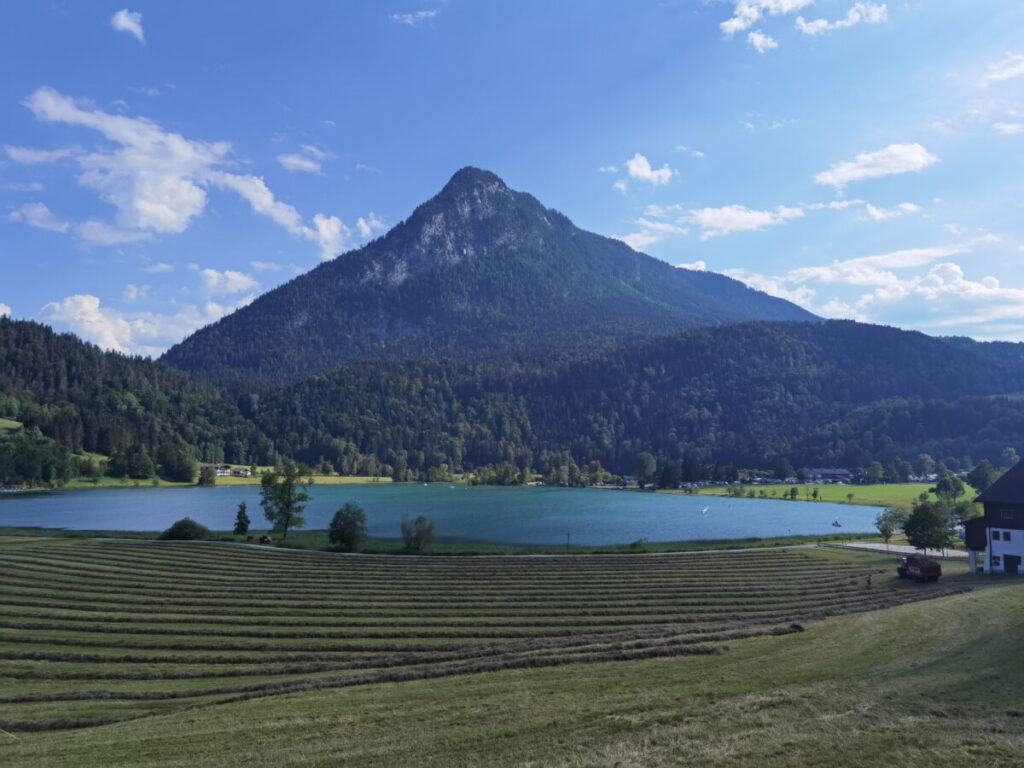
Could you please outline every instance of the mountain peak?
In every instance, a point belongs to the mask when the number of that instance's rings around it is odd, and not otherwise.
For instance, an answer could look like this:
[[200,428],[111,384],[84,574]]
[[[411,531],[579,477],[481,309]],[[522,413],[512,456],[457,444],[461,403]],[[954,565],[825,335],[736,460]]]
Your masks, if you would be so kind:
[[509,189],[502,179],[491,171],[470,166],[465,166],[454,173],[443,190],[455,190],[473,187],[497,185],[505,189]]

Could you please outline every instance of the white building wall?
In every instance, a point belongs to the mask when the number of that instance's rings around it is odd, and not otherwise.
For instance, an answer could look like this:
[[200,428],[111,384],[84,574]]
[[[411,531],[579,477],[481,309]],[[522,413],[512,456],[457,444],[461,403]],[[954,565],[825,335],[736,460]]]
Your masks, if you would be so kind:
[[[1022,562],[1018,569],[1020,573],[1024,574],[1024,530],[989,528],[988,533],[988,545],[986,552],[985,573],[1004,573],[1004,556],[1008,554],[1022,557]],[[1004,535],[1007,531],[1010,535],[1010,541],[1004,541]],[[993,564],[994,557],[998,558],[998,565]]]

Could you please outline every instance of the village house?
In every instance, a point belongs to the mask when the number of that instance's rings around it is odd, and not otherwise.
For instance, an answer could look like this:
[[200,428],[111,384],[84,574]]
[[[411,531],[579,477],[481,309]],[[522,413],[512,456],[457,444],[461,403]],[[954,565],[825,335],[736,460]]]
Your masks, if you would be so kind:
[[221,477],[230,476],[231,472],[231,467],[226,464],[218,464],[213,466],[215,473],[216,477]]
[[247,478],[252,476],[252,472],[250,468],[238,467],[233,470],[232,473],[233,476],[243,478]]
[[984,573],[1021,573],[1024,556],[1024,462],[1019,462],[974,500],[984,506],[984,516],[968,520],[965,525],[965,536],[971,573],[977,571],[977,552],[985,552]]

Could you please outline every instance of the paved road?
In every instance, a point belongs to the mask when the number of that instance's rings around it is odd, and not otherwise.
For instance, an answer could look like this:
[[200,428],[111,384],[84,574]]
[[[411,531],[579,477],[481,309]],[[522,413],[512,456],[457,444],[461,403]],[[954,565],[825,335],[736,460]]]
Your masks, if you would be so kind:
[[[886,544],[877,542],[857,542],[843,543],[836,542],[821,545],[832,547],[874,551],[875,552],[886,552],[897,555],[916,554],[922,554],[921,550],[905,545]],[[950,549],[942,550],[933,550],[929,549],[922,551],[926,556],[938,558],[955,559],[967,559],[968,555],[966,551]]]

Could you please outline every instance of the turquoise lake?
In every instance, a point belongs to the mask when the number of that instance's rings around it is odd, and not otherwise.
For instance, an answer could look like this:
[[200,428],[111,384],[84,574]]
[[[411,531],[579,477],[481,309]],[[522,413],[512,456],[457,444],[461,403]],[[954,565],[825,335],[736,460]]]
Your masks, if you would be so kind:
[[[680,495],[611,490],[532,487],[471,487],[460,485],[371,484],[311,486],[312,499],[306,511],[307,529],[324,529],[336,510],[346,501],[355,501],[365,509],[371,537],[398,538],[401,517],[424,515],[436,521],[438,536],[501,544],[562,545],[568,536],[573,545],[627,544],[645,537],[650,542],[871,532],[878,508],[844,504]],[[258,485],[208,488],[135,489],[104,489],[21,494],[0,494],[0,526],[36,526],[82,530],[160,531],[186,515],[214,530],[231,530],[239,501],[246,501],[254,529],[266,527],[259,503]]]

